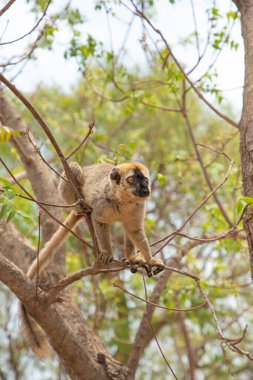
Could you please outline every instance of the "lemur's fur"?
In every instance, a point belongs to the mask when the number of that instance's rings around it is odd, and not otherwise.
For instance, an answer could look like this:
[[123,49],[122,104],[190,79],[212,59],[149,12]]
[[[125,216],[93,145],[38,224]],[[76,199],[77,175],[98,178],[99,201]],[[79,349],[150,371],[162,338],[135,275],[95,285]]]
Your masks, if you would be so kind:
[[[72,171],[76,176],[79,189],[82,193],[84,201],[92,209],[91,216],[99,248],[98,260],[102,266],[106,265],[111,261],[113,257],[110,234],[110,225],[115,222],[122,222],[124,230],[124,258],[133,262],[144,262],[151,266],[163,266],[162,261],[152,257],[150,247],[144,229],[145,206],[146,201],[150,194],[150,185],[148,169],[143,165],[139,163],[126,163],[115,166],[104,163],[87,166],[82,169],[77,163],[73,162],[70,165]],[[49,265],[53,258],[55,253],[69,234],[68,230],[60,226],[50,240],[40,252],[38,259],[34,260],[27,272],[28,277],[33,279]],[[35,352],[40,356],[46,356],[41,337],[37,339],[31,319],[22,305],[22,316],[25,335],[28,336],[28,340]],[[58,188],[62,199],[68,204],[73,204],[77,202],[77,197],[70,183],[61,179]],[[64,223],[69,229],[73,229],[83,216],[82,208],[78,205],[71,212]],[[139,251],[138,255],[136,249]]]

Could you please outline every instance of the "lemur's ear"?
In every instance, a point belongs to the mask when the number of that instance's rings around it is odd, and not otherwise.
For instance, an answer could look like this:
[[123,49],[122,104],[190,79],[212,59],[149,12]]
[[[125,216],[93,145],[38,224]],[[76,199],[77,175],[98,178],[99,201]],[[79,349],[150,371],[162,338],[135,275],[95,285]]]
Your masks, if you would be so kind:
[[120,183],[120,179],[121,179],[120,173],[118,168],[114,167],[111,172],[110,174],[110,178],[111,180],[116,182],[116,184],[119,184]]

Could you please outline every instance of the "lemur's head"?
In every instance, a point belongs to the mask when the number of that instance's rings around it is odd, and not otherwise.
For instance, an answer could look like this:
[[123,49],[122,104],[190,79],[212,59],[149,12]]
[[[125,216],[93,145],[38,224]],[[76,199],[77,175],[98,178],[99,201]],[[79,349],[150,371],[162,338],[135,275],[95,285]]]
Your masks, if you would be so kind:
[[142,164],[138,163],[126,163],[115,166],[111,171],[110,176],[112,183],[115,187],[116,193],[118,197],[122,200],[146,200],[149,196],[151,192],[150,185],[149,172],[146,166]]

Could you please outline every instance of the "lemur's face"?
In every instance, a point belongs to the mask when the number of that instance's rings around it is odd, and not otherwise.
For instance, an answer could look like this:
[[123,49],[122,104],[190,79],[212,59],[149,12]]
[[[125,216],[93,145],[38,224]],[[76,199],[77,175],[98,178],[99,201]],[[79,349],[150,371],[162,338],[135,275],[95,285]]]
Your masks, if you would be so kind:
[[116,182],[116,189],[118,185],[118,190],[120,190],[121,198],[143,199],[144,200],[148,198],[151,192],[150,185],[149,174],[148,170],[144,165],[137,163],[132,163],[130,164],[123,164],[119,165],[112,170],[111,175],[111,180]]

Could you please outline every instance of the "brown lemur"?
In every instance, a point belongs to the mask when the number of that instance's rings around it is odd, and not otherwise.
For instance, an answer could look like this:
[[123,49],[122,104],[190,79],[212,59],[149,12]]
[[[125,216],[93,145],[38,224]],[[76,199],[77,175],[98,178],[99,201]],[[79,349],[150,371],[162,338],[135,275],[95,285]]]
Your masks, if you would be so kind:
[[[149,268],[148,273],[152,275],[157,273],[163,269],[163,264],[161,260],[152,256],[148,240],[144,230],[144,224],[146,201],[150,195],[150,186],[149,171],[145,165],[138,163],[126,163],[115,166],[111,164],[104,163],[87,166],[82,169],[76,162],[71,162],[70,167],[76,177],[78,186],[83,196],[84,201],[91,209],[91,217],[99,249],[97,260],[101,266],[106,266],[112,261],[113,257],[110,234],[110,225],[116,222],[122,222],[124,230],[124,258],[131,263],[141,263],[146,264]],[[38,260],[34,260],[27,272],[28,277],[33,279],[47,267],[52,260],[55,253],[67,237],[70,232],[63,227],[61,225],[50,240],[40,252]],[[69,205],[77,203],[77,196],[73,189],[73,187],[68,181],[61,179],[58,188],[59,192],[65,203]],[[43,350],[39,349],[40,342],[36,343],[35,331],[30,331],[31,323],[27,314],[22,316],[25,336],[39,356],[44,356]],[[83,217],[84,214],[81,206],[77,205],[73,209],[67,218],[64,223],[69,229],[73,229],[76,225]],[[153,274],[150,268],[156,268]],[[21,314],[25,313],[24,306]],[[35,348],[34,341],[37,345]],[[29,327],[26,319],[28,319]]]

